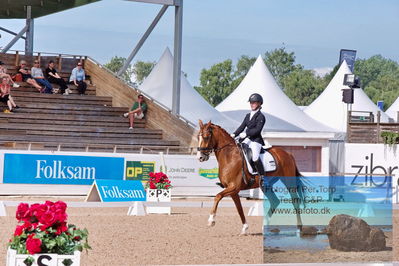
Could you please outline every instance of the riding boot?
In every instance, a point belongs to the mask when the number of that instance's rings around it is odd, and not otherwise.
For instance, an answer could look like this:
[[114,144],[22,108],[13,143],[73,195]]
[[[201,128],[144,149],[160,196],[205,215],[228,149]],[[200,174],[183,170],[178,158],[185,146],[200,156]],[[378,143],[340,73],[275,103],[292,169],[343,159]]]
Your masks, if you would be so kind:
[[254,162],[256,169],[260,177],[260,181],[261,179],[264,187],[268,188],[270,187],[267,176],[265,176],[264,167],[263,168],[263,163],[260,158],[258,160]]

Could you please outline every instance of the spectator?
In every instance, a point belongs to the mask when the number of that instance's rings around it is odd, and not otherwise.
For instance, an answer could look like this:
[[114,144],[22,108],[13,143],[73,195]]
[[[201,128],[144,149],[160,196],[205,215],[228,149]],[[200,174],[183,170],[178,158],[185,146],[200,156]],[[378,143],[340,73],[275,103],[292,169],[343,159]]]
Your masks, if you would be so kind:
[[20,87],[20,85],[19,85],[15,82],[14,82],[9,74],[7,74],[7,69],[3,66],[4,64],[1,60],[0,63],[0,79],[4,78],[2,77],[7,77],[8,79],[9,84],[16,88]]
[[43,89],[36,81],[32,76],[30,72],[26,67],[26,61],[22,60],[20,63],[20,66],[18,66],[17,70],[22,76],[22,81],[26,82],[39,90],[40,93],[41,91],[42,93]]
[[80,95],[84,95],[87,87],[87,84],[84,82],[85,78],[85,72],[83,68],[82,67],[82,63],[80,62],[78,62],[77,66],[73,69],[70,78],[70,83],[76,85]]
[[68,94],[72,92],[71,91],[68,87],[65,80],[59,76],[54,66],[54,61],[50,60],[48,66],[45,71],[47,78],[50,83],[54,83],[59,85],[60,87],[61,93],[64,95],[70,95]]
[[45,79],[42,69],[40,68],[40,64],[38,60],[36,60],[34,61],[34,65],[31,69],[31,73],[32,77],[36,80],[36,82],[44,86],[44,93],[53,93],[53,88],[49,81]]
[[10,85],[7,77],[3,77],[1,80],[0,89],[0,102],[6,103],[8,106],[9,110],[6,110],[7,113],[13,112],[13,108],[18,108],[18,107],[13,100],[10,94]]
[[126,113],[125,112],[124,117],[129,117],[130,126],[129,129],[133,129],[134,120],[135,118],[139,119],[143,119],[147,110],[147,105],[144,101],[144,97],[141,93],[139,96],[138,94],[138,98],[137,102],[135,102],[129,112]]

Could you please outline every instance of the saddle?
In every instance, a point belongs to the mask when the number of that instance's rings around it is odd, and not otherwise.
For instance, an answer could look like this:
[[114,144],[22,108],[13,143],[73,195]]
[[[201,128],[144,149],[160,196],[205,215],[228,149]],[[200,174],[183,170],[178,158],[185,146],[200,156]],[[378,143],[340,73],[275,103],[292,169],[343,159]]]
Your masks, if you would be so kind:
[[[268,151],[266,150],[271,147],[270,145],[267,149],[263,146],[261,149],[260,153],[260,157],[259,157],[262,162],[264,169],[265,172],[271,172],[275,171],[277,167],[275,159],[272,154]],[[249,145],[245,143],[240,143],[240,146],[243,152],[244,157],[247,165],[248,171],[253,175],[258,174],[254,163],[252,160],[252,151],[249,147]]]

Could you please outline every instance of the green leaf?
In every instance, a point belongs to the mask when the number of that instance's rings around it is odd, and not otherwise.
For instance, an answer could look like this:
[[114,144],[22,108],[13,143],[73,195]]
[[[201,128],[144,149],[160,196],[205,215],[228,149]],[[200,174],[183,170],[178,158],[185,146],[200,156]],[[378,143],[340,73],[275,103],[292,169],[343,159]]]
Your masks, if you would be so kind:
[[25,265],[30,266],[34,263],[35,259],[31,256],[29,256],[23,261]]

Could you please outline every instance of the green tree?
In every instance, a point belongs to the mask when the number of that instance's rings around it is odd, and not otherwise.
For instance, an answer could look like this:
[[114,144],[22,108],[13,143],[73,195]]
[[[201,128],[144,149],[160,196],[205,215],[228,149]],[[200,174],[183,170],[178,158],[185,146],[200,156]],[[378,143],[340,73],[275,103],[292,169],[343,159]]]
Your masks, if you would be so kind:
[[233,88],[231,85],[233,80],[233,76],[232,72],[233,68],[232,60],[229,59],[219,63],[212,65],[210,69],[202,69],[200,77],[200,86],[194,88],[213,106],[216,106],[232,92]]
[[293,71],[299,69],[303,69],[303,66],[299,64],[295,65],[295,56],[294,52],[289,53],[282,47],[265,53],[264,61],[279,85],[281,85],[281,80],[282,82],[283,77],[289,74]]
[[384,101],[384,110],[390,107],[395,100],[396,100],[399,95],[399,71],[398,74],[387,74],[379,77],[375,80],[369,82],[366,88],[364,89],[366,94],[369,96],[372,101],[376,103],[378,101]]
[[238,87],[241,82],[248,72],[251,67],[255,62],[256,61],[256,57],[251,57],[244,55],[242,55],[237,62],[235,70],[233,74],[233,80],[231,85],[232,89],[234,89]]
[[[114,73],[117,74],[117,73],[123,66],[126,61],[126,58],[115,56],[113,57],[112,57],[110,61],[104,65],[107,68]],[[133,73],[133,68],[130,64],[125,73],[122,74],[121,78],[127,82],[131,82],[131,77]]]
[[287,75],[283,76],[281,81],[284,91],[287,95],[295,104],[307,106],[311,103],[319,96],[326,86],[326,83],[324,79],[316,76],[312,70],[296,69]]
[[156,63],[154,62],[150,62],[138,61],[134,64],[132,73],[135,75],[136,83],[140,85],[144,80],[151,72]]

